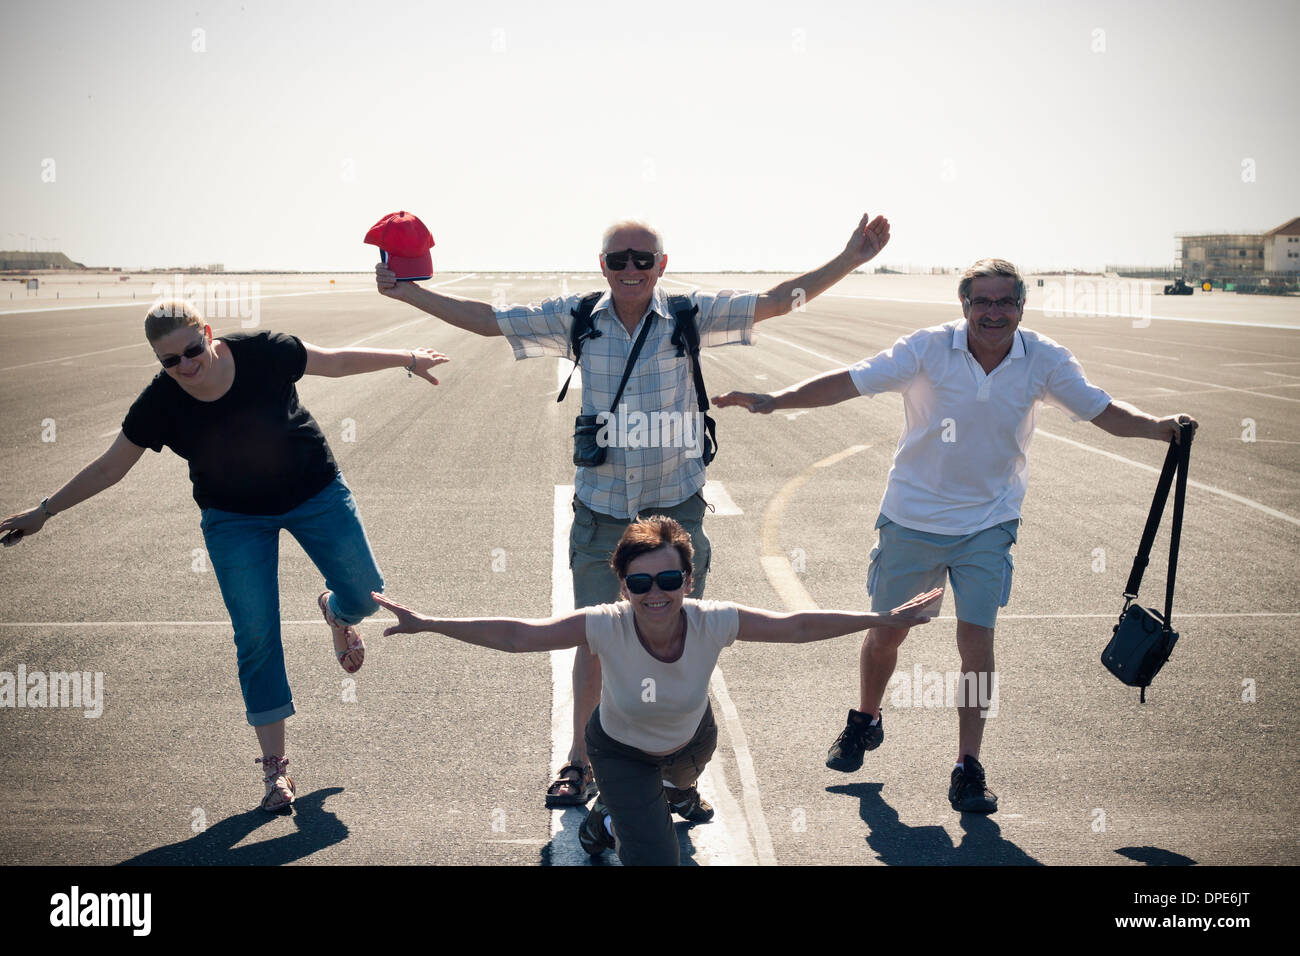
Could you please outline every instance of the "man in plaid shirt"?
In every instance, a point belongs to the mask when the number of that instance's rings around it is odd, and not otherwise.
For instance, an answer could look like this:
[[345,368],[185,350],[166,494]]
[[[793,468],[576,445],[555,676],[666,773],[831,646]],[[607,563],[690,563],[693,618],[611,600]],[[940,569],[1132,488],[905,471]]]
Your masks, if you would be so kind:
[[[570,549],[575,608],[620,601],[620,583],[609,566],[609,557],[627,525],[642,515],[665,514],[678,520],[690,534],[695,550],[693,599],[703,597],[711,550],[703,529],[705,466],[700,454],[703,437],[689,354],[679,356],[671,340],[675,320],[666,293],[657,286],[668,262],[659,234],[645,222],[616,222],[604,234],[599,262],[609,288],[597,301],[590,317],[597,333],[583,342],[581,356],[583,414],[609,413],[631,351],[646,322],[652,323],[610,426],[599,436],[607,455],[601,466],[577,468]],[[823,266],[761,292],[690,293],[701,347],[753,343],[753,324],[785,313],[818,295],[875,256],[889,240],[889,221],[863,215],[842,251]],[[485,336],[506,336],[517,359],[546,356],[572,359],[571,325],[581,294],[547,299],[540,304],[496,310],[488,303],[447,295],[401,280],[381,262],[376,269],[378,290],[458,327]],[[584,647],[579,647],[574,663],[574,733],[568,761],[546,793],[548,807],[585,804],[596,791],[587,757],[584,729],[601,696],[599,661]],[[707,819],[712,810],[695,795],[691,819]]]

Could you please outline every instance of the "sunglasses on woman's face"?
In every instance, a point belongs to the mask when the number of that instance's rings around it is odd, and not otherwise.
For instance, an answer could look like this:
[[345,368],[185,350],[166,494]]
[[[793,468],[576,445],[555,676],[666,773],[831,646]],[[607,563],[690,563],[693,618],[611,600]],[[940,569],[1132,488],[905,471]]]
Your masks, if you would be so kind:
[[670,592],[679,590],[683,585],[685,572],[681,570],[668,570],[653,576],[647,573],[628,574],[624,579],[629,592],[633,594],[644,594],[649,592],[653,584],[657,584],[661,591]]
[[183,357],[187,359],[194,359],[203,354],[207,347],[206,339],[204,339],[190,346],[183,351],[181,356],[173,355],[158,359],[164,369],[169,369],[179,365]]
[[635,269],[645,271],[653,268],[657,259],[657,253],[639,251],[629,248],[621,252],[608,252],[602,253],[602,259],[609,270],[614,271],[622,271],[631,259]]

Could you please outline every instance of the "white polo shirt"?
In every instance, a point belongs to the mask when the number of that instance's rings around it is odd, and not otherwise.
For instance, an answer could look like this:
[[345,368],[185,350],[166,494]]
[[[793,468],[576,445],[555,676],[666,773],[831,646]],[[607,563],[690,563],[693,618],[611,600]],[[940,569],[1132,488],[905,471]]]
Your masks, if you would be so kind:
[[991,373],[986,374],[967,346],[967,323],[965,318],[905,335],[889,349],[849,367],[851,378],[863,396],[894,390],[903,394],[905,422],[879,510],[885,517],[907,528],[947,535],[965,535],[1020,517],[1028,476],[1028,447],[1033,435],[1039,402],[1048,402],[1065,410],[1075,421],[1093,419],[1110,404],[1110,395],[1087,382],[1080,364],[1066,348],[1032,330],[1018,329],[1011,351]]

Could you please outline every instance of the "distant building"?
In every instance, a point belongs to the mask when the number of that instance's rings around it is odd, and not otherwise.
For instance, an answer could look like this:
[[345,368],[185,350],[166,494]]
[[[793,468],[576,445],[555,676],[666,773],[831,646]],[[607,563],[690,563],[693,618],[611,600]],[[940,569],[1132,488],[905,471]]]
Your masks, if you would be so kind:
[[1178,267],[1183,275],[1194,280],[1275,273],[1300,273],[1300,216],[1266,233],[1246,233],[1178,234]]
[[1300,273],[1300,216],[1264,234],[1264,272],[1269,273]]

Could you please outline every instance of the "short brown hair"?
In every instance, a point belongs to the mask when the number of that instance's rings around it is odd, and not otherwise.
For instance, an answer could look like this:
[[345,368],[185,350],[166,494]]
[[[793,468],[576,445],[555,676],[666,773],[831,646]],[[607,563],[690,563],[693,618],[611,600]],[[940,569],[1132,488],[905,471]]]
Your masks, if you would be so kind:
[[1006,260],[995,258],[985,258],[976,262],[966,269],[959,284],[959,298],[964,300],[968,297],[971,285],[977,277],[1004,277],[1013,278],[1016,283],[1015,296],[1022,305],[1026,297],[1026,286],[1023,278],[1015,265]]
[[689,533],[674,519],[661,515],[655,515],[635,521],[626,528],[611,556],[610,565],[620,580],[626,577],[628,567],[632,561],[641,556],[667,546],[675,548],[680,556],[683,573],[690,574],[693,569],[693,548]]
[[155,342],[176,330],[189,327],[202,330],[204,323],[203,318],[196,308],[189,303],[181,300],[162,300],[152,306],[145,319],[145,337],[151,342]]

